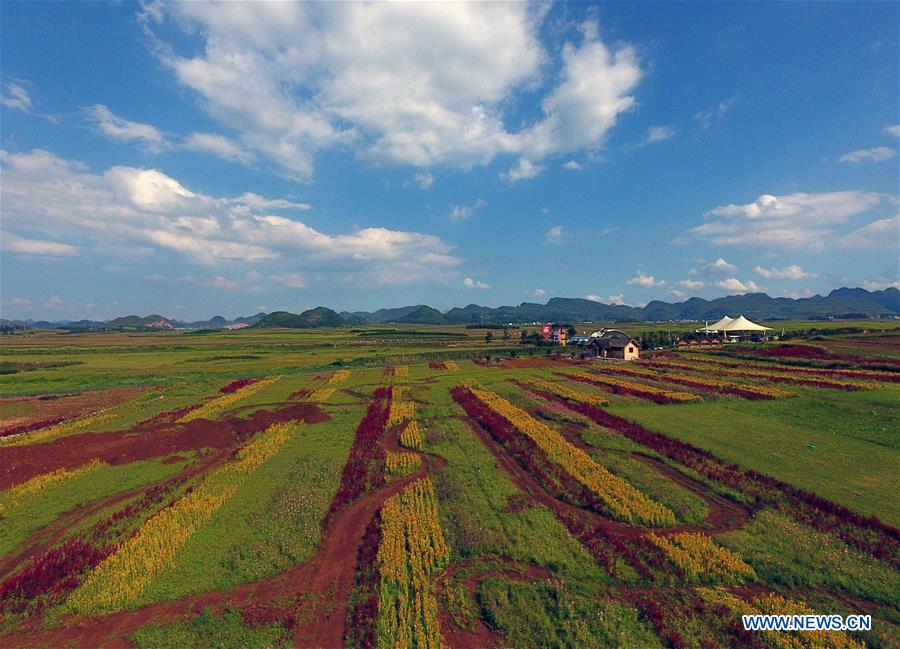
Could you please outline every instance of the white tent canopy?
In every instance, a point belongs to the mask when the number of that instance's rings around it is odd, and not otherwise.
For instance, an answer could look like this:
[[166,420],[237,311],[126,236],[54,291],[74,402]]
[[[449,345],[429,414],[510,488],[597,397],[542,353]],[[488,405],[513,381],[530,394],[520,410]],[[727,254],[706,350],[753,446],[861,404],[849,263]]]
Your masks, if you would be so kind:
[[705,328],[696,330],[699,332],[716,332],[720,330],[724,330],[725,326],[732,322],[733,319],[730,316],[726,315],[717,322],[712,324],[708,324]]
[[742,315],[719,327],[719,330],[726,332],[760,331],[767,331],[772,329],[758,324],[757,324],[747,319]]

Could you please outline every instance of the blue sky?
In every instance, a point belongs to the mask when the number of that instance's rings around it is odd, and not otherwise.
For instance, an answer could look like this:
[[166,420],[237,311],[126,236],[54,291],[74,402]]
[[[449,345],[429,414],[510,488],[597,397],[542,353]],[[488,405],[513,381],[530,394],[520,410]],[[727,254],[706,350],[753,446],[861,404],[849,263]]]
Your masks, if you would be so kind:
[[804,296],[846,285],[874,289],[897,285],[900,116],[900,3],[325,4],[3,3],[0,40],[2,184],[0,282],[3,317],[61,319],[155,312],[181,319],[327,306],[340,310],[427,303],[441,309],[473,303],[496,306],[566,296],[630,304],[765,291],[772,295]]

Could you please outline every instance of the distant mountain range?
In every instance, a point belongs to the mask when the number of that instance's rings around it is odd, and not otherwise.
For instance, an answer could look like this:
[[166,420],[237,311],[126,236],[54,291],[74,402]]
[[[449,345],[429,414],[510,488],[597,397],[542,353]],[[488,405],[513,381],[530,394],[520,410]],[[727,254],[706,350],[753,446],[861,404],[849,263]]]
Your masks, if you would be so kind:
[[765,320],[885,317],[900,316],[900,290],[892,288],[871,292],[861,288],[839,288],[824,296],[817,295],[807,298],[773,298],[762,292],[707,300],[695,297],[682,302],[671,303],[655,300],[642,307],[611,305],[580,298],[552,298],[545,304],[525,302],[517,306],[485,307],[472,304],[442,312],[426,305],[418,305],[367,312],[362,311],[338,313],[325,307],[318,307],[296,314],[285,311],[262,313],[230,320],[218,315],[206,321],[184,322],[157,315],[122,317],[103,322],[85,320],[52,322],[0,320],[0,325],[15,325],[39,328],[108,329],[142,330],[153,329],[221,329],[249,327],[260,328],[305,328],[388,323],[489,325],[536,322],[572,322],[715,321],[725,315],[736,316],[742,314],[752,319]]

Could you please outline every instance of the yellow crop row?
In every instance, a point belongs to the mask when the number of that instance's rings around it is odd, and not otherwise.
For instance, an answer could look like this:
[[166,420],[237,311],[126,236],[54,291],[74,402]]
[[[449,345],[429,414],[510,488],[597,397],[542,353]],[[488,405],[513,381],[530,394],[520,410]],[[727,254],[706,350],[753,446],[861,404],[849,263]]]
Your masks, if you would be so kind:
[[418,469],[421,464],[421,459],[419,455],[415,453],[401,452],[400,453],[387,451],[385,459],[386,467],[386,471],[389,475],[398,476],[406,475]]
[[48,488],[98,469],[105,464],[99,460],[95,459],[79,467],[72,469],[60,469],[36,476],[24,483],[15,486],[0,493],[0,513],[19,507],[26,500]]
[[[701,587],[696,589],[697,594],[708,604],[723,606],[735,616],[758,614],[789,615],[812,615],[816,612],[804,604],[771,593],[755,598],[752,603],[744,601],[722,588]],[[767,630],[758,632],[760,638],[766,645],[775,649],[865,649],[866,645],[849,637],[846,633],[839,631],[805,631],[801,633],[793,633],[781,631]]]
[[663,550],[667,557],[684,570],[689,578],[694,579],[706,575],[723,581],[742,582],[748,579],[755,579],[756,575],[752,568],[736,555],[715,543],[709,536],[687,532],[664,537],[651,533],[647,536],[649,540]]
[[549,459],[561,467],[574,478],[602,500],[610,514],[615,518],[629,522],[656,525],[673,525],[676,519],[673,512],[663,505],[654,501],[624,480],[614,475],[598,464],[585,452],[570,443],[557,432],[496,394],[485,389],[470,387],[471,392],[486,405],[505,418],[527,435],[544,451]]
[[394,368],[395,376],[405,377],[409,375],[409,366],[397,366]]
[[264,379],[248,385],[235,391],[213,399],[190,411],[180,418],[177,422],[182,423],[201,418],[211,419],[232,407],[237,403],[249,397],[279,380],[281,376],[277,376]]
[[524,381],[525,383],[534,387],[554,394],[570,401],[598,406],[604,406],[608,404],[607,400],[597,395],[574,390],[561,383],[553,382],[537,378],[532,378]]
[[451,360],[446,360],[448,361],[444,361],[444,366],[445,366],[447,370],[454,371],[459,371],[459,369],[458,365],[455,361]]
[[437,649],[445,646],[438,621],[435,588],[431,578],[449,562],[449,549],[442,535],[433,485],[427,477],[413,482],[398,494],[388,499],[381,508],[381,541],[377,552],[376,561],[381,578],[379,590],[379,606],[376,630],[377,646],[394,649]]
[[624,380],[610,376],[580,372],[572,372],[568,376],[578,377],[596,383],[602,383],[614,388],[620,388],[629,392],[647,395],[647,396],[658,395],[670,401],[681,402],[699,401],[703,399],[699,396],[694,394],[677,391],[672,391]]
[[399,439],[401,445],[407,448],[417,450],[421,450],[423,443],[421,431],[416,421],[410,421],[401,432]]
[[313,401],[323,402],[328,400],[335,392],[337,388],[320,388],[314,392],[310,395],[309,399]]
[[43,441],[48,441],[66,435],[84,431],[91,427],[106,423],[112,420],[115,415],[115,410],[122,406],[103,409],[72,420],[63,422],[25,433],[14,435],[4,438],[0,438],[0,447],[27,445]]
[[387,425],[392,426],[406,420],[411,420],[415,418],[415,402],[406,400],[399,400],[395,390],[395,395],[392,399],[390,405],[390,412]]
[[327,385],[336,385],[345,382],[351,375],[351,370],[336,370],[327,381]]
[[186,494],[171,506],[163,509],[144,523],[135,535],[124,542],[91,572],[79,588],[74,591],[66,603],[69,609],[82,614],[111,612],[135,604],[144,589],[156,575],[167,567],[177,552],[205,521],[209,519],[240,486],[256,468],[275,454],[296,431],[297,424],[281,423],[272,426],[257,435],[236,453],[232,460],[208,474],[192,491]]

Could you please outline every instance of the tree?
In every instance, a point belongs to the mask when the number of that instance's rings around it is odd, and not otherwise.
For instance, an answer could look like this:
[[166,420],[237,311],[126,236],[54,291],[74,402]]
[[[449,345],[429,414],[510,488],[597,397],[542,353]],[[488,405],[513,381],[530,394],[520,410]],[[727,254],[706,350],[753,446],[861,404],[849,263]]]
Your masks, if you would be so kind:
[[510,334],[508,329],[509,328],[505,326],[503,327],[502,340],[507,342],[510,338]]
[[491,343],[493,339],[493,334],[491,330],[487,331],[484,337],[485,342],[487,343]]

